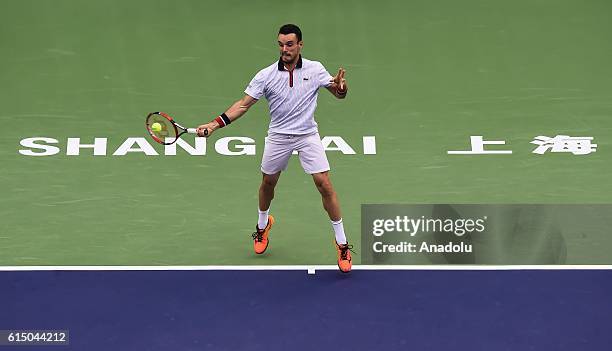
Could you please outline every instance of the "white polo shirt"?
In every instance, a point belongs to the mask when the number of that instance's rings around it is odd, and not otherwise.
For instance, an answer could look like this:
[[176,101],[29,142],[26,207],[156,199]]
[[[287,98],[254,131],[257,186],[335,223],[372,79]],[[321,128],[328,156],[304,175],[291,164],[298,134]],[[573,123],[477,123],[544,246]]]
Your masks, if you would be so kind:
[[269,126],[269,133],[294,134],[302,135],[317,132],[317,124],[314,119],[314,114],[317,104],[318,91],[320,87],[330,86],[332,77],[320,62],[308,60],[300,57],[293,71],[286,70],[281,60],[274,63],[258,72],[245,89],[245,93],[257,100],[264,96],[268,102],[271,120]]

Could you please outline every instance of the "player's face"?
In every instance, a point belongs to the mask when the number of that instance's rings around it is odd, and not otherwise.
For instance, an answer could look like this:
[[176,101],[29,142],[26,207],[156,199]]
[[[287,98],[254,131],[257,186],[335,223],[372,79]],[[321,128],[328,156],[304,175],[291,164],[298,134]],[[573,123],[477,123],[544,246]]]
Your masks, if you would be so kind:
[[281,58],[284,63],[290,64],[296,62],[299,57],[303,43],[302,41],[298,41],[296,34],[292,33],[288,34],[278,34],[278,42]]

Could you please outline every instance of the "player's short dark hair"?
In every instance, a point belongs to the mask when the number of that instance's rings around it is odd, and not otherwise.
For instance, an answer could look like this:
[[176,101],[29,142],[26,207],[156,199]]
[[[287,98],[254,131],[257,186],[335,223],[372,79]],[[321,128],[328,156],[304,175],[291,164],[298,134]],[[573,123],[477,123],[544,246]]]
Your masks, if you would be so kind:
[[302,33],[300,29],[297,25],[293,24],[286,24],[282,26],[281,26],[278,34],[283,34],[285,35],[293,33],[296,34],[298,41],[302,41]]

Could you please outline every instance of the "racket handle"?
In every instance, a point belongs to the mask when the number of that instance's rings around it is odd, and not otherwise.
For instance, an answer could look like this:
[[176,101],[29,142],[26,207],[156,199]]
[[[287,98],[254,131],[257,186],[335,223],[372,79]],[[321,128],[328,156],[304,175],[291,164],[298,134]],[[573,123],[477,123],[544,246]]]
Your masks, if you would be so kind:
[[[197,129],[195,128],[187,128],[187,133],[192,134],[197,134]],[[205,137],[207,134],[208,136],[208,132],[207,128],[204,132]]]

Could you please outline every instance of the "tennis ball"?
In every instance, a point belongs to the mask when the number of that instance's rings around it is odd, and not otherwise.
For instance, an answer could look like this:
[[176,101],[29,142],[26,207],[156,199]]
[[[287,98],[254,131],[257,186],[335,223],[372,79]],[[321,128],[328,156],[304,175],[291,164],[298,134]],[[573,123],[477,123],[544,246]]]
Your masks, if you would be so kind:
[[151,125],[151,130],[155,132],[158,132],[162,130],[162,125],[160,123],[156,122]]

